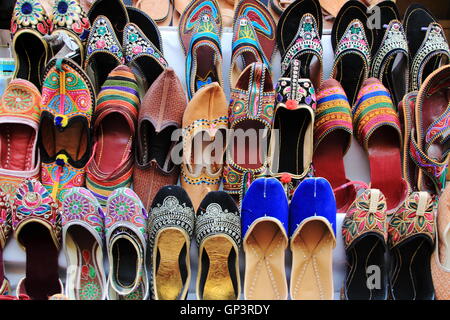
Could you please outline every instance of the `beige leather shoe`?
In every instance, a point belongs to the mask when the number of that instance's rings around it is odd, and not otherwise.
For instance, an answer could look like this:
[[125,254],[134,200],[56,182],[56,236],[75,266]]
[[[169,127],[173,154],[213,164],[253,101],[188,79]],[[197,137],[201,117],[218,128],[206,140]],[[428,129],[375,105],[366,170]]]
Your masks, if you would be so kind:
[[183,157],[181,177],[181,186],[186,190],[192,201],[195,210],[197,210],[200,203],[207,193],[211,191],[218,191],[222,174],[223,161],[223,157],[225,150],[226,130],[228,126],[228,109],[226,99],[223,90],[217,82],[206,85],[196,92],[192,99],[188,104],[183,117]]

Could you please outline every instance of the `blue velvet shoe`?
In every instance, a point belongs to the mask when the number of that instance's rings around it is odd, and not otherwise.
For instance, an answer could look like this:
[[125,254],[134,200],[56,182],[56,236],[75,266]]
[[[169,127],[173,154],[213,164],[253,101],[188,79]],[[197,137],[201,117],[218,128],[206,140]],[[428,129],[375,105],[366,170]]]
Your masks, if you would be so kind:
[[293,300],[332,300],[334,294],[332,264],[333,250],[336,245],[336,203],[333,191],[329,182],[323,178],[310,178],[303,180],[294,193],[289,209],[289,224],[290,246],[292,253],[292,270],[290,284],[290,295]]
[[245,254],[244,296],[246,300],[286,300],[288,295],[287,283],[284,263],[285,259],[285,253],[288,243],[287,229],[289,216],[288,201],[282,184],[276,178],[259,178],[252,183],[244,197],[242,204],[241,220],[242,222],[243,246]]

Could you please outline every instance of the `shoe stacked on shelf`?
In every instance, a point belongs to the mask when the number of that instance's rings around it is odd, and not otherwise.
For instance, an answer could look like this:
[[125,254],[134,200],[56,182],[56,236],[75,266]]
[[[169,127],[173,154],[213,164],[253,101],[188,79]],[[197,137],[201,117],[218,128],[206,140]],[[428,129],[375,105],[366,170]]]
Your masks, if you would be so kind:
[[[259,0],[221,1],[216,0],[166,1],[150,11],[152,1],[137,1],[132,8],[120,0],[97,0],[88,6],[75,0],[56,0],[50,12],[39,0],[16,0],[11,22],[12,48],[15,58],[14,79],[3,89],[0,102],[0,299],[70,300],[182,300],[188,298],[193,262],[197,265],[195,292],[198,300],[226,300],[255,299],[330,300],[334,298],[333,252],[338,240],[343,241],[347,263],[341,298],[347,300],[414,300],[449,299],[450,265],[450,215],[449,188],[446,183],[449,162],[450,106],[450,49],[442,27],[425,7],[412,4],[402,18],[394,1],[378,2],[380,26],[373,27],[369,9],[361,1],[351,0],[339,5],[330,38],[334,56],[330,79],[324,79],[323,14],[319,0],[271,1],[269,5],[280,16],[277,24],[268,7]],[[165,57],[158,25],[180,10],[179,38],[185,57],[184,79],[180,80]],[[11,233],[26,253],[26,272],[15,288],[16,299],[3,267],[3,252]],[[369,164],[370,181],[352,181],[352,167],[344,164],[354,136]],[[222,31],[233,22],[229,82],[224,81]],[[58,255],[61,247],[68,261],[64,285],[58,275]],[[368,271],[380,274],[378,286],[368,286]],[[285,257],[288,247],[292,256],[290,277],[286,274]],[[198,249],[198,261],[191,261],[191,242],[195,239]],[[276,46],[281,56],[280,71],[272,61]],[[138,7],[152,12],[155,20]],[[246,257],[240,259],[241,246]]]

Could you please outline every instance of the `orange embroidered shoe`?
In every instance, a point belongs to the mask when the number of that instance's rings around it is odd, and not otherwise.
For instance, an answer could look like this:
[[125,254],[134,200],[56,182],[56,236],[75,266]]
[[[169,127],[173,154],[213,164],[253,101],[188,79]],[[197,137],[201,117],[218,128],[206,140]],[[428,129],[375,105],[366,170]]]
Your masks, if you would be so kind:
[[450,300],[450,220],[450,185],[446,187],[439,200],[437,216],[437,226],[436,245],[435,250],[431,258],[431,269],[436,298],[438,300]]
[[[194,210],[197,210],[200,203],[209,191],[218,191],[222,175],[223,157],[225,149],[225,130],[228,126],[228,111],[226,99],[223,90],[217,82],[213,83],[206,85],[199,90],[188,104],[183,117],[183,158],[181,176],[181,186],[186,190],[192,201]],[[220,147],[214,150],[214,156],[211,147]]]
[[25,178],[39,178],[40,160],[39,154],[37,151],[38,127],[39,127],[41,94],[34,84],[26,80],[20,79],[14,79],[9,84],[0,99],[0,191],[7,193],[10,197],[14,196],[17,187]]

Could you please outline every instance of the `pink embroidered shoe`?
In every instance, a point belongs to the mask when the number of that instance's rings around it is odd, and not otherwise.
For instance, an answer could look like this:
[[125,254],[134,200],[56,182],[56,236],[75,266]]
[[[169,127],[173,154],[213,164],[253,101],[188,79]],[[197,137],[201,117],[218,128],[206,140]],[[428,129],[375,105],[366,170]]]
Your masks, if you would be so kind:
[[68,298],[72,300],[106,300],[106,277],[103,265],[104,215],[100,205],[97,200],[90,191],[84,188],[75,187],[70,189],[65,195],[62,205],[62,229],[63,247],[68,265],[67,270],[65,293]]
[[63,292],[63,286],[58,277],[58,253],[60,246],[60,216],[57,210],[58,205],[44,186],[39,181],[32,179],[27,179],[18,187],[17,192],[13,200],[12,211],[12,225],[18,245],[26,251],[26,276],[20,280],[17,286],[17,297],[21,294],[26,294],[33,300],[47,300],[49,296]]
[[38,89],[31,82],[21,79],[14,79],[9,84],[0,99],[0,191],[4,192],[12,198],[15,194],[17,186],[26,178],[30,178],[39,179],[40,159],[37,149],[38,131],[40,117],[40,111],[41,95]]

